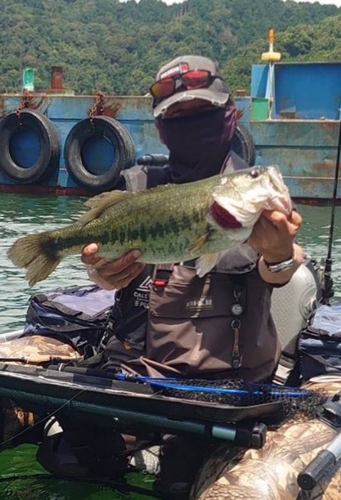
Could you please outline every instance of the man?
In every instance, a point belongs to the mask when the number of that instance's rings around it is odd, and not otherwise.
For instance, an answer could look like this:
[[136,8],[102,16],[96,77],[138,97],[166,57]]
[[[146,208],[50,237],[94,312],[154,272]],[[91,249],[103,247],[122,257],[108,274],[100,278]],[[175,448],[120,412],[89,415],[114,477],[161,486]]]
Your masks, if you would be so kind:
[[[144,189],[169,182],[180,183],[202,179],[219,173],[249,167],[231,151],[231,142],[235,128],[236,111],[227,86],[214,62],[204,57],[196,56],[185,56],[177,58],[161,68],[151,89],[153,97],[153,110],[160,138],[170,150],[169,163],[166,167],[145,167],[137,166],[122,173],[126,189]],[[154,373],[149,360],[145,359],[145,338],[147,327],[147,314],[152,268],[136,261],[140,255],[137,249],[114,261],[108,262],[101,258],[97,244],[93,243],[83,249],[82,261],[87,265],[90,278],[103,288],[120,290],[113,311],[111,324],[113,329],[107,335],[107,357],[119,368],[123,362],[125,369],[141,372]],[[301,223],[301,216],[295,211],[288,217],[279,212],[264,212],[247,243],[236,250],[228,252],[222,259],[225,272],[245,274],[251,270],[256,270],[261,283],[266,283],[266,293],[271,295],[271,285],[276,286],[287,283],[303,260],[303,249],[294,242]],[[252,379],[267,378],[273,372],[278,356],[278,344],[272,340],[272,359],[268,364],[268,372],[257,376],[257,366]],[[268,329],[273,330],[273,325],[266,325]],[[270,307],[270,298],[265,309]],[[252,315],[258,310],[247,312]]]
[[[167,269],[149,266],[137,261],[140,255],[139,248],[110,263],[100,256],[100,249],[95,242],[83,248],[82,260],[87,266],[90,279],[105,289],[118,289],[104,342],[104,368],[113,368],[134,373],[163,376],[174,375],[217,378],[236,377],[254,381],[270,380],[281,352],[270,311],[272,289],[288,282],[303,261],[303,249],[294,242],[301,223],[301,216],[295,211],[288,217],[277,211],[263,213],[247,243],[222,253],[220,261],[210,275],[200,279],[196,277],[192,262],[171,266]],[[189,182],[209,177],[223,171],[229,172],[249,167],[231,151],[231,143],[236,124],[236,111],[227,85],[214,62],[204,57],[190,55],[176,58],[160,69],[150,90],[153,97],[153,112],[160,139],[169,149],[169,164],[164,167],[147,167],[137,166],[123,172],[120,187],[132,190],[149,188],[160,184]],[[175,492],[186,496],[202,456],[198,449],[190,446],[188,452],[181,451],[172,441],[162,456],[161,465],[166,464],[171,473],[161,471],[158,491],[166,498],[177,498]],[[203,289],[210,300],[204,306],[198,299]],[[183,451],[189,443],[182,441]],[[184,293],[173,293],[180,288]]]

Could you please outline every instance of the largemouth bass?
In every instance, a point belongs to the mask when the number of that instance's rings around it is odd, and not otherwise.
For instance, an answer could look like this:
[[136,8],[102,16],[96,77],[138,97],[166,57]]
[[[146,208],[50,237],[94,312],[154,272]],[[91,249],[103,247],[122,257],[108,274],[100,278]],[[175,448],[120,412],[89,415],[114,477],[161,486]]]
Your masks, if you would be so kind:
[[18,238],[8,251],[8,256],[15,265],[27,269],[26,278],[31,286],[48,277],[64,257],[81,253],[83,246],[95,241],[99,246],[99,253],[109,260],[118,258],[132,249],[139,249],[142,254],[139,260],[152,264],[181,262],[196,259],[197,275],[202,276],[213,268],[220,252],[243,242],[249,237],[255,224],[263,210],[278,210],[289,215],[291,208],[290,195],[276,166],[250,168],[230,174],[222,174],[195,182],[180,185],[170,184],[139,192],[117,191],[103,193],[88,200],[85,205],[89,210],[80,216],[77,222],[62,228]]

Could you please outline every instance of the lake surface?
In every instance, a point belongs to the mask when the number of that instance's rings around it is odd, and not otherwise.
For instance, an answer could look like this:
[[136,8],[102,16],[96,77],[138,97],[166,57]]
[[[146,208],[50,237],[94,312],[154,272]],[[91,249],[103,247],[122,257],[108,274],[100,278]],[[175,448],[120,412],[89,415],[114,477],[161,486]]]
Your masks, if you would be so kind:
[[[0,334],[22,327],[29,297],[34,293],[55,288],[89,283],[84,267],[78,257],[72,257],[60,265],[50,278],[30,289],[24,278],[24,272],[13,267],[6,256],[7,249],[18,237],[29,233],[46,230],[68,224],[78,216],[86,198],[57,197],[52,195],[46,196],[35,196],[0,193]],[[35,460],[36,446],[30,445],[23,445],[13,449],[6,450],[0,453],[0,500],[131,500],[147,500],[156,497],[140,493],[138,489],[150,490],[154,479],[147,475],[137,474],[127,474],[127,480],[131,487],[122,489],[97,484],[63,480],[55,480],[50,477],[27,478],[27,474],[44,474],[45,472]],[[11,476],[8,480],[7,475]]]
[[[4,333],[22,327],[29,297],[34,293],[60,287],[88,283],[87,276],[79,257],[71,257],[64,261],[48,279],[36,285],[33,289],[29,288],[24,278],[24,271],[14,268],[5,255],[9,247],[18,237],[26,234],[50,229],[67,224],[75,220],[82,209],[84,198],[48,196],[35,196],[0,193],[0,332]],[[0,454],[0,500],[14,500],[26,498],[34,500],[106,500],[130,499],[139,500],[153,498],[134,491],[127,493],[101,485],[60,480],[35,479],[17,476],[44,472],[35,461],[35,446],[24,445],[12,450],[6,450]],[[318,261],[327,256],[330,229],[331,207],[313,207],[300,205],[298,209],[304,220],[303,226],[298,239],[305,247],[308,254]],[[341,207],[336,208],[332,256],[335,297],[341,298]],[[128,477],[130,484],[149,489],[151,485],[151,477],[133,474]],[[6,478],[6,474],[13,475],[10,479]]]

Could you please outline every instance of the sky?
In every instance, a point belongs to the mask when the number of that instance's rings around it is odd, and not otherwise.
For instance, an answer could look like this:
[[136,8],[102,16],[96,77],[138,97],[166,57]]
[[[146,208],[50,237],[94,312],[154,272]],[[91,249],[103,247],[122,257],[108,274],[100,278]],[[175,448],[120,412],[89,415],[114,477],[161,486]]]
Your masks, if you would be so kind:
[[[332,5],[336,5],[337,7],[341,7],[341,0],[319,0],[317,1],[321,4],[328,5],[326,4]],[[184,1],[185,0],[161,0],[165,3],[169,5],[176,3],[180,3]],[[309,3],[312,3],[316,1],[317,0],[294,0],[297,1],[305,1]]]

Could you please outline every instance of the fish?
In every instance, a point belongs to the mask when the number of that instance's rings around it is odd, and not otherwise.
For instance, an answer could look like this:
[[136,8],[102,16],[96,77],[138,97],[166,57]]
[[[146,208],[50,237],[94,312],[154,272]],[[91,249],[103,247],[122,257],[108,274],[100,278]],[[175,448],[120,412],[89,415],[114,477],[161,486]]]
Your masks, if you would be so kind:
[[15,266],[26,269],[26,278],[30,286],[45,279],[52,273],[62,260],[68,256],[80,254],[85,245],[94,242],[98,244],[101,256],[108,260],[115,260],[133,249],[141,252],[140,261],[150,264],[164,264],[185,262],[195,259],[196,273],[201,277],[210,271],[217,262],[220,252],[245,242],[250,235],[263,210],[277,210],[289,215],[292,209],[290,194],[277,166],[257,166],[230,173],[222,173],[203,180],[182,184],[168,184],[145,190],[132,192],[116,190],[102,193],[87,200],[85,204],[86,209],[74,223],[59,228],[21,237],[14,242],[7,252],[8,257]]

